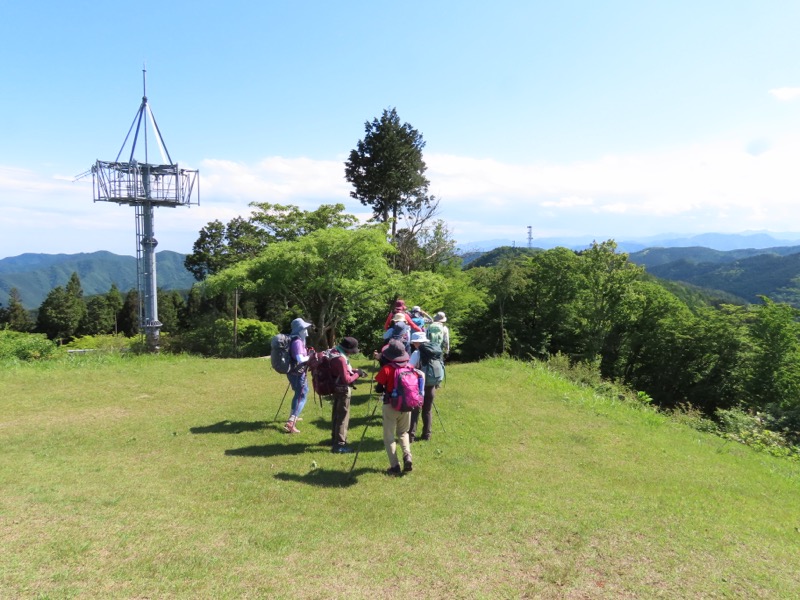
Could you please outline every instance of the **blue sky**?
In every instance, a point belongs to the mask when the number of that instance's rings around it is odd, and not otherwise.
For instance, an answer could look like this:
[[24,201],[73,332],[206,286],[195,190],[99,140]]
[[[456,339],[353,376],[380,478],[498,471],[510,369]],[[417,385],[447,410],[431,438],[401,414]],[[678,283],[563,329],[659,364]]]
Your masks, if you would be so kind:
[[156,210],[157,248],[189,253],[200,228],[212,220],[248,215],[251,201],[295,204],[309,210],[323,203],[343,202],[350,212],[366,218],[369,210],[350,198],[343,162],[364,134],[364,125],[390,107],[423,134],[431,191],[441,199],[440,212],[458,243],[503,238],[524,242],[529,224],[535,238],[561,236],[630,239],[666,233],[800,231],[800,21],[800,3],[785,0],[753,1],[473,1],[208,2],[66,3],[33,1],[4,3],[0,28],[2,94],[0,98],[0,258],[28,252],[67,253],[107,250],[122,254],[135,253],[133,208],[92,202],[91,178],[73,181],[96,161],[115,159],[142,99],[142,64],[147,66],[147,95],[173,160],[200,171],[200,207]]

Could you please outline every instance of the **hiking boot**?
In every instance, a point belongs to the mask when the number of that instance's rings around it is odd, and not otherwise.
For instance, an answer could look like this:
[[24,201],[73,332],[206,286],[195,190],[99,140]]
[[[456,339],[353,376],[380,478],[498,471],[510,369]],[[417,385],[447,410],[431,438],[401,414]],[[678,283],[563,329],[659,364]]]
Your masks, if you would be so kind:
[[431,439],[431,434],[425,434],[419,439],[422,441],[430,441]]
[[416,436],[413,434],[409,434],[409,443],[413,443],[416,440]]
[[403,472],[411,472],[413,469],[413,465],[411,460],[409,457],[408,459],[404,458],[403,465]]
[[295,427],[295,422],[293,421],[288,421],[284,426],[284,431],[291,434],[297,434],[301,432]]
[[335,454],[347,454],[352,453],[352,449],[345,445],[336,445],[332,448],[331,452]]
[[386,475],[391,476],[400,476],[401,474],[401,470],[399,464],[394,466],[393,466],[386,470]]

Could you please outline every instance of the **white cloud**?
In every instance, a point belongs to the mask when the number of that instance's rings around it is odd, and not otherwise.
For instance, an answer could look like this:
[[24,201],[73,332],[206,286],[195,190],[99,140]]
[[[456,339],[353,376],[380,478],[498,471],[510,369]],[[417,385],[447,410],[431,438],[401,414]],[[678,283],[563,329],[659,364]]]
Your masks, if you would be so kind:
[[[513,164],[487,159],[436,154],[425,155],[432,192],[440,199],[441,218],[446,220],[459,243],[504,237],[524,241],[527,225],[534,225],[536,237],[590,234],[595,237],[682,232],[800,229],[800,182],[796,176],[796,162],[800,152],[800,135],[771,136],[754,154],[752,140],[736,138],[714,140],[635,155],[606,156],[583,162]],[[250,201],[294,204],[310,210],[322,203],[344,203],[347,211],[367,220],[369,210],[348,196],[351,188],[344,178],[343,161],[274,157],[251,164],[211,158],[200,163],[201,206],[157,210],[155,227],[160,249],[189,252],[200,228],[215,218],[225,222],[236,216],[248,216]],[[102,249],[127,253],[135,252],[133,208],[92,202],[91,180],[71,181],[22,169],[0,167],[0,257],[27,252],[72,252]]]
[[780,88],[776,88],[769,90],[770,95],[780,101],[790,101],[797,100],[800,96],[800,87],[782,87]]
[[594,200],[591,198],[576,196],[566,196],[554,201],[545,201],[541,203],[541,206],[546,207],[561,208],[584,207],[588,207],[594,205]]

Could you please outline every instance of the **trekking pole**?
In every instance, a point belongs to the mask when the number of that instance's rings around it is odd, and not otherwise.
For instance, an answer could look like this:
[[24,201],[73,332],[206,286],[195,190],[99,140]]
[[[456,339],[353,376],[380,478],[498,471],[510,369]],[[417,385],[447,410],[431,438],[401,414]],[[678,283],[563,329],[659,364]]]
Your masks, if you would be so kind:
[[446,433],[446,430],[439,411],[435,401],[433,401],[432,404],[438,417],[444,433]]
[[366,432],[369,427],[370,422],[375,414],[379,405],[376,400],[376,404],[372,412],[367,420],[366,424],[358,445],[348,476],[351,477],[359,455],[360,451]]
[[291,387],[291,383],[289,383],[284,394],[274,418],[273,417],[273,422],[277,421],[278,416],[281,410],[282,406],[290,387]]
[[[372,395],[373,383],[374,377],[370,377],[370,386],[368,398],[367,410],[369,410],[369,406],[371,401]],[[376,360],[374,358],[373,361],[372,365],[374,368]]]

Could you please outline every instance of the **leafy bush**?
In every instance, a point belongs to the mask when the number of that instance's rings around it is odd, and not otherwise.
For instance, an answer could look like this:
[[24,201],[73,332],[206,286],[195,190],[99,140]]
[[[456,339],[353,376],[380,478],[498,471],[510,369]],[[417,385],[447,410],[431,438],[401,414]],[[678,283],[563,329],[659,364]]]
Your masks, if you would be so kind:
[[719,428],[715,422],[707,417],[700,409],[688,404],[681,404],[670,412],[670,416],[674,422],[685,425],[701,432],[709,433],[720,434]]
[[215,357],[251,357],[264,356],[270,353],[270,342],[272,337],[278,333],[278,328],[274,323],[252,319],[239,319],[237,340],[238,348],[234,348],[234,325],[231,319],[218,319],[212,322],[202,325],[188,332],[184,332],[180,337],[172,340],[169,346],[169,351],[187,351]]
[[800,460],[800,450],[790,444],[782,433],[768,429],[772,424],[770,416],[759,413],[748,413],[736,408],[732,409],[717,409],[716,414],[719,421],[720,434],[725,438],[742,443],[760,451],[766,452],[775,456],[791,458],[795,460]]
[[42,334],[36,334],[24,333],[8,330],[0,330],[0,360],[5,360],[14,359],[26,361],[36,360],[49,358],[55,355],[57,348],[56,344],[52,341],[47,339],[46,335]]
[[77,349],[80,350],[95,350],[118,351],[130,348],[133,340],[122,334],[113,335],[112,333],[107,335],[88,335],[77,338],[64,346],[69,350]]
[[558,353],[548,357],[546,364],[549,370],[560,374],[572,382],[595,388],[601,385],[603,381],[597,364],[580,361],[572,361],[566,354]]

